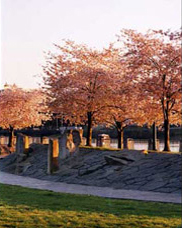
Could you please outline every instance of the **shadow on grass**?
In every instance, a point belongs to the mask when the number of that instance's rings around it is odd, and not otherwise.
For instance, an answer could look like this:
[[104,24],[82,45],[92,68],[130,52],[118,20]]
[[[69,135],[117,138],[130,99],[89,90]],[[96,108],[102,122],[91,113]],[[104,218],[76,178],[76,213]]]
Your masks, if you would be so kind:
[[32,210],[37,209],[43,210],[60,211],[64,210],[68,211],[87,212],[107,213],[119,216],[128,215],[134,215],[159,216],[169,218],[180,218],[182,213],[182,209],[180,205],[175,204],[163,203],[147,202],[128,200],[118,200],[102,198],[98,197],[70,194],[55,193],[50,191],[47,191],[31,189],[15,186],[0,184],[0,203],[9,206],[18,206],[22,205],[30,207]]

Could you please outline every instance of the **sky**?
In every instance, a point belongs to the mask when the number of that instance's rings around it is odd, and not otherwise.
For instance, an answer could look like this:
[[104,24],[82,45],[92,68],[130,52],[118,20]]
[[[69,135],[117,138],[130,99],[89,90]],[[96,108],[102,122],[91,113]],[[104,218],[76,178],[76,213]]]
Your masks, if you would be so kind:
[[142,32],[151,29],[179,29],[181,26],[181,0],[1,0],[1,18],[0,22],[1,30],[1,83],[1,88],[6,81],[9,85],[14,83],[23,88],[37,88],[42,74],[42,67],[45,63],[46,52],[54,50],[53,44],[60,44],[63,39],[70,39],[80,44],[83,43],[91,47],[101,48],[106,47],[112,42],[116,40],[116,36],[122,28],[134,29]]

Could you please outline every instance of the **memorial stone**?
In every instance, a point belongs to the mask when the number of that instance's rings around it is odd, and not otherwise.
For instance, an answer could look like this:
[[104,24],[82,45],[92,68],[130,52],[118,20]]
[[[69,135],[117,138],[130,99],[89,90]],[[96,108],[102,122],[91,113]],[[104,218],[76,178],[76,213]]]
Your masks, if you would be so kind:
[[53,167],[51,166],[53,166],[52,162],[53,152],[53,140],[51,139],[49,139],[48,154],[48,159],[47,157],[48,164],[47,169],[47,173],[50,174],[53,172]]
[[24,135],[22,134],[18,134],[17,136],[16,149],[16,153],[19,154],[23,154],[25,148],[25,144]]
[[99,134],[97,140],[97,144],[96,145],[100,147],[110,147],[110,139],[109,135],[105,134]]
[[47,137],[42,137],[41,139],[41,143],[44,144],[49,144],[49,138]]
[[5,138],[6,137],[2,136],[0,138],[0,144],[3,145],[5,144]]
[[81,133],[80,129],[79,131],[77,130],[73,130],[72,132],[74,147],[74,151],[73,151],[75,155],[79,150],[79,145],[81,144],[83,131]]
[[59,169],[59,160],[58,162],[59,156],[59,148],[58,139],[56,138],[51,138],[53,139],[49,139],[48,154],[48,164],[47,173],[50,174]]
[[127,141],[127,148],[130,149],[134,149],[134,140],[132,138],[128,138]]
[[67,148],[67,135],[65,131],[63,134],[62,132],[59,138],[58,137],[59,143],[59,158],[60,160],[64,159],[68,156],[69,152]]
[[72,155],[75,155],[79,150],[79,146],[81,142],[81,136],[79,136],[83,133],[77,129],[73,129],[61,129],[60,136],[57,138],[51,138],[49,139],[48,154],[48,162],[47,173],[50,174],[59,169],[62,160]]
[[179,151],[180,152],[182,152],[182,140],[180,140]]
[[28,149],[29,147],[29,137],[28,136],[24,136],[24,139],[25,149]]
[[87,145],[86,144],[86,138],[84,137],[82,137],[81,144],[83,146]]

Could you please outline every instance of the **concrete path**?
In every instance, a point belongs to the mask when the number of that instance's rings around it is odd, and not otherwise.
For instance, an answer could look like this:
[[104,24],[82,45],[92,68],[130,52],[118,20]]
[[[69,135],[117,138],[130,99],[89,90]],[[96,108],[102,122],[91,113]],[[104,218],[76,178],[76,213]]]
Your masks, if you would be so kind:
[[56,182],[41,180],[33,178],[20,176],[3,172],[0,172],[0,183],[12,185],[16,185],[35,189],[48,190],[54,191],[55,192],[66,193],[79,194],[97,196],[109,198],[122,199],[131,199],[135,200],[152,201],[159,202],[174,203],[178,203],[178,204],[182,202],[181,196],[180,194],[164,193],[144,191],[129,190],[115,189],[107,187],[86,186],[86,185],[67,184],[62,182]]

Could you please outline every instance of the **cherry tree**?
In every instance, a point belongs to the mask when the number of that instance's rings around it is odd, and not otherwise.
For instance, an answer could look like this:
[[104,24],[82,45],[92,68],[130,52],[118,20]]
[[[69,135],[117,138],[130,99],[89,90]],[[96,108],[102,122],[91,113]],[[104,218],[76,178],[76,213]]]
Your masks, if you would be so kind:
[[104,51],[99,51],[91,49],[84,45],[78,45],[71,41],[65,41],[65,45],[61,46],[56,45],[59,52],[58,54],[53,54],[49,53],[47,63],[44,69],[44,86],[48,99],[48,105],[50,110],[63,116],[68,119],[73,123],[80,124],[87,124],[88,129],[87,134],[87,145],[91,147],[92,126],[100,121],[104,116],[99,115],[100,111],[106,107],[110,96],[112,79],[107,66],[108,58],[108,52]]
[[43,110],[43,105],[42,107],[44,97],[43,93],[39,90],[32,90],[26,91],[20,88],[19,88],[15,85],[13,85],[6,89],[0,91],[0,125],[1,127],[9,129],[10,133],[9,143],[9,147],[13,146],[12,145],[12,140],[14,133],[14,129],[19,129],[33,125],[41,125],[41,121],[47,119],[48,117],[42,112]]
[[101,111],[108,114],[102,115],[105,117],[101,120],[105,123],[110,126],[114,126],[117,130],[118,142],[118,148],[123,149],[124,147],[124,129],[128,126],[135,123],[142,126],[146,120],[146,114],[143,105],[142,101],[143,97],[139,98],[140,90],[138,85],[138,81],[134,79],[128,66],[126,63],[125,52],[124,46],[120,49],[113,44],[112,43],[107,51],[107,57],[108,59],[107,64],[109,71],[110,75],[112,75],[111,93],[106,107]]
[[118,148],[123,149],[124,147],[124,129],[127,127],[132,124],[136,124],[142,127],[146,120],[146,118],[145,113],[141,104],[138,104],[138,98],[135,93],[136,92],[131,82],[131,85],[127,85],[127,88],[124,88],[124,83],[121,84],[118,84],[118,90],[115,90],[112,95],[109,101],[110,103],[106,109],[107,111],[107,115],[105,115],[105,119],[103,119],[103,122],[110,126],[114,126],[117,130]]
[[[124,64],[121,68],[121,63],[122,65],[118,54],[118,56],[110,61],[109,64],[113,64],[110,66],[112,70],[113,81],[111,86],[112,90],[111,94],[108,100],[107,106],[102,111],[104,119],[103,117],[102,122],[107,124],[105,125],[113,126],[116,128],[117,132],[118,144],[118,148],[123,149],[124,147],[124,129],[135,121],[135,101],[134,88],[133,81],[132,81],[128,79],[128,75],[127,73]],[[104,113],[108,113],[105,116]],[[114,51],[111,52],[114,53]]]
[[158,120],[162,117],[164,126],[164,136],[165,142],[164,151],[170,151],[170,137],[169,132],[171,123],[176,124],[180,123],[181,108],[180,110],[181,102],[181,94],[182,90],[181,85],[181,45],[180,41],[181,33],[177,32],[150,31],[145,34],[140,33],[133,30],[123,30],[118,39],[123,42],[126,48],[125,55],[125,61],[127,66],[130,70],[130,74],[134,81],[135,79],[140,87],[141,96],[146,96],[145,103],[145,108],[146,106],[151,114],[147,116],[149,122],[154,121],[154,112],[151,110],[152,104],[161,108],[158,114],[160,116]]

